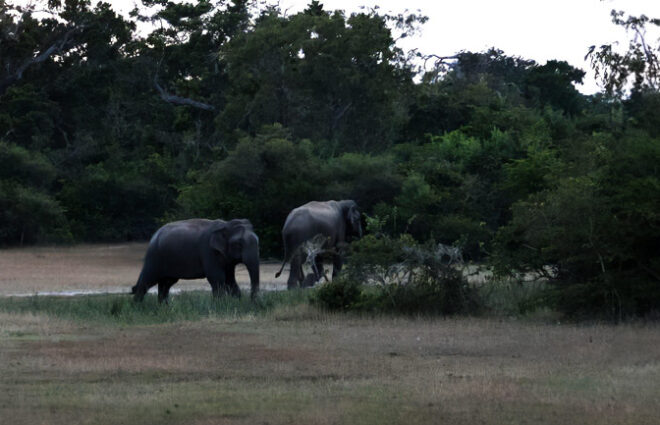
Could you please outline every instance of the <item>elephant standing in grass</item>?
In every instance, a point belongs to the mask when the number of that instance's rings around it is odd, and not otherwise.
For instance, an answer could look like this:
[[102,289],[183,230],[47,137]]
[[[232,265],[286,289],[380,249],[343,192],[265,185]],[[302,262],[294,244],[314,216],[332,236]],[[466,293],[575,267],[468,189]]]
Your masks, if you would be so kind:
[[135,299],[140,302],[150,287],[158,284],[158,298],[160,302],[166,301],[171,286],[181,279],[196,279],[206,277],[211,287],[214,296],[220,296],[225,292],[240,298],[241,293],[235,278],[235,268],[238,263],[244,263],[250,276],[252,299],[257,295],[259,288],[259,240],[250,222],[245,219],[235,219],[230,221],[199,219],[192,219],[169,223],[160,228],[151,238],[137,284],[132,289]]
[[362,236],[362,229],[359,210],[355,201],[349,200],[336,201],[332,200],[324,202],[313,201],[292,210],[287,217],[282,231],[284,246],[284,262],[275,277],[280,276],[286,262],[290,262],[290,272],[287,284],[289,289],[297,287],[302,283],[308,286],[313,285],[323,274],[322,258],[319,254],[315,259],[314,279],[307,279],[303,274],[302,265],[305,259],[306,254],[299,249],[302,244],[318,235],[322,235],[327,238],[323,250],[328,251],[333,251],[333,278],[341,269],[343,260],[338,249],[353,238]]

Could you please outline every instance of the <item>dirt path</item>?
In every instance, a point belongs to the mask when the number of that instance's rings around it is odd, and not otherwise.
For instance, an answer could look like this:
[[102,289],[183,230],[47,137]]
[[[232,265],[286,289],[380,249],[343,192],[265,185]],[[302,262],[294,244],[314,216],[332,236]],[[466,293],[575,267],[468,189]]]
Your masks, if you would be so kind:
[[[147,243],[131,243],[112,245],[80,245],[68,247],[54,247],[20,248],[0,250],[0,296],[27,296],[36,294],[51,295],[76,295],[100,293],[123,293],[129,291],[136,281],[140,271]],[[278,290],[286,288],[287,269],[277,280],[274,273],[279,269],[280,263],[266,262],[260,266],[261,290]],[[172,289],[173,293],[188,290],[211,290],[206,279],[179,281]],[[236,278],[240,287],[244,290],[249,290],[249,277],[244,265],[238,265]]]

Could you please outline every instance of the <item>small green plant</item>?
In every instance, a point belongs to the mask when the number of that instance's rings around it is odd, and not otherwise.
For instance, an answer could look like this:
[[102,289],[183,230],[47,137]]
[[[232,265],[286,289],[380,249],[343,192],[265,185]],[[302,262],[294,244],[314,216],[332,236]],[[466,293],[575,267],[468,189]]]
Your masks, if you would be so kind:
[[340,311],[353,310],[360,301],[362,289],[355,281],[344,278],[339,278],[330,282],[320,285],[310,300],[312,304],[332,311]]

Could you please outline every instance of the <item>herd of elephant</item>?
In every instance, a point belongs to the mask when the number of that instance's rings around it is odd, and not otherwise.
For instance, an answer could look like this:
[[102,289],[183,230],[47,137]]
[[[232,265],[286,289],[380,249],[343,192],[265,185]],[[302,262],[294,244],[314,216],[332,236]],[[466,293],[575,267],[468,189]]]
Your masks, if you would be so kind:
[[[166,301],[171,287],[180,279],[193,279],[206,278],[211,286],[213,295],[220,296],[225,293],[240,297],[241,293],[235,278],[235,266],[242,262],[246,267],[250,278],[252,299],[259,292],[259,239],[248,219],[221,220],[189,219],[166,224],[155,232],[149,243],[140,275],[132,291],[136,300],[141,301],[149,289],[158,284],[158,301]],[[284,246],[284,260],[276,278],[280,275],[286,263],[290,261],[290,272],[287,284],[289,289],[313,284],[323,276],[322,257],[318,256],[312,259],[314,272],[305,278],[303,271],[305,253],[299,248],[306,242],[320,235],[324,237],[323,250],[332,254],[333,262],[333,277],[341,270],[342,264],[341,248],[353,238],[363,236],[357,203],[351,200],[331,201],[321,202],[313,201],[292,210],[287,217],[282,230]]]

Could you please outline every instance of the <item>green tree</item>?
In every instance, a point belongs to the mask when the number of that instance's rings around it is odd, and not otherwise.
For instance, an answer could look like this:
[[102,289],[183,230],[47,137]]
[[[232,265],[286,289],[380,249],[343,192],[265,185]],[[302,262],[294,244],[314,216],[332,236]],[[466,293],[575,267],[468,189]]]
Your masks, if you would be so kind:
[[265,127],[254,137],[246,136],[241,139],[234,149],[230,150],[226,158],[217,162],[208,170],[198,174],[194,182],[181,188],[179,199],[180,210],[177,214],[185,217],[196,216],[227,219],[238,218],[248,218],[253,224],[261,240],[262,254],[281,256],[281,228],[287,215],[291,209],[317,198],[321,192],[321,164],[317,157],[313,155],[312,146],[309,141],[292,141],[288,131],[279,125]]
[[0,141],[0,244],[19,244],[68,239],[68,225],[64,214],[64,210],[51,192],[56,174],[56,170],[46,157],[36,152],[28,150],[22,147]]
[[586,56],[590,59],[592,67],[600,79],[607,93],[611,95],[622,96],[632,84],[630,90],[634,93],[641,93],[647,91],[657,92],[660,88],[660,39],[658,39],[658,46],[654,46],[647,38],[647,26],[654,27],[660,27],[660,19],[649,18],[645,15],[635,16],[626,16],[623,11],[612,10],[611,14],[613,23],[624,28],[635,35],[629,42],[627,51],[623,53],[617,52],[612,44],[604,44],[597,48],[595,45],[590,47]]
[[614,319],[636,315],[645,315],[657,308],[660,298],[659,252],[657,246],[660,237],[657,213],[660,182],[655,164],[660,158],[657,141],[637,132],[632,132],[618,138],[598,136],[581,142],[590,160],[575,164],[564,162],[575,160],[572,155],[561,161],[555,159],[544,178],[554,183],[539,185],[543,189],[514,204],[512,221],[498,231],[495,263],[501,272],[534,272],[549,279],[555,284],[558,308],[574,315],[597,315]]
[[291,130],[294,137],[323,142],[323,153],[330,156],[346,151],[369,152],[382,151],[392,144],[405,117],[405,101],[402,95],[406,86],[412,85],[412,71],[402,61],[401,52],[396,47],[385,17],[374,13],[359,13],[346,17],[341,11],[325,12],[317,2],[304,11],[288,17],[283,16],[278,9],[266,9],[256,21],[254,29],[231,41],[224,52],[229,71],[230,93],[220,119],[227,133],[238,127],[252,134],[264,124],[280,123]]

